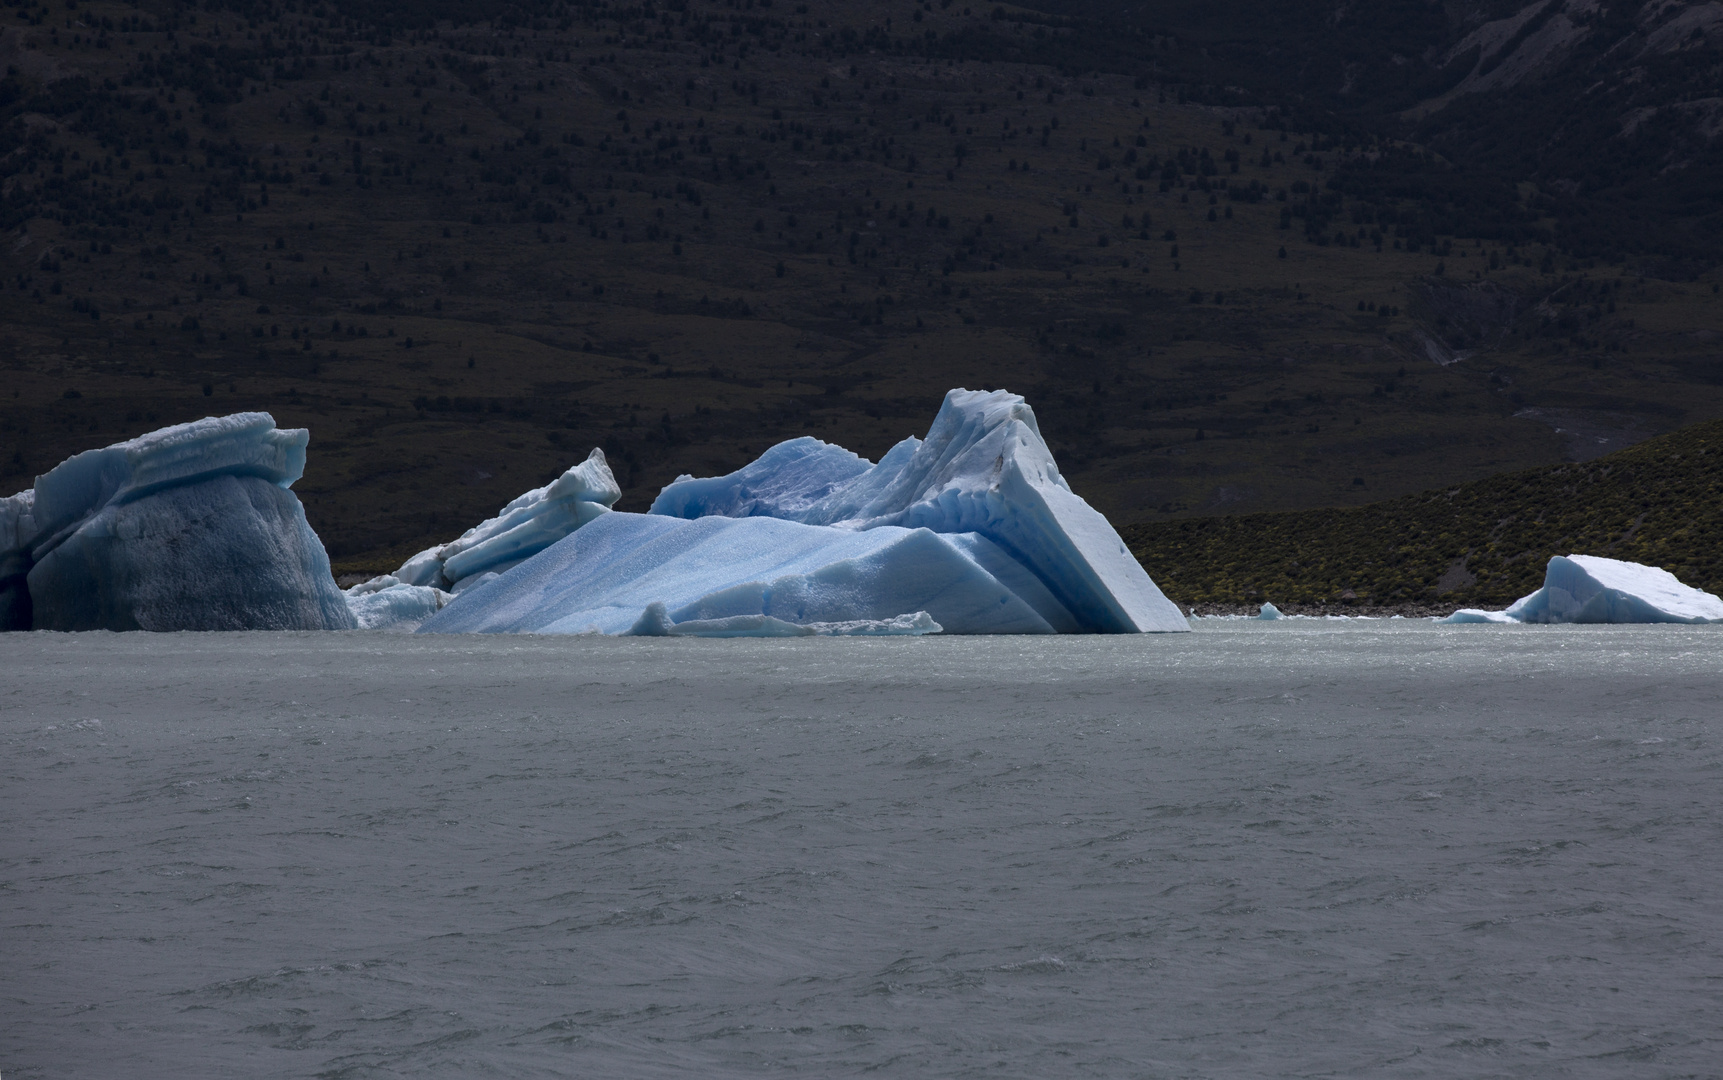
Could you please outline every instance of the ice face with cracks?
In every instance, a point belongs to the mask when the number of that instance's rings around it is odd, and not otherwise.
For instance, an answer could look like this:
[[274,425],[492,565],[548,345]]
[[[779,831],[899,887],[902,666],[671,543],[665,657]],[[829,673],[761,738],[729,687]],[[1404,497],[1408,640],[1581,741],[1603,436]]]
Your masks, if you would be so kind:
[[1544,586],[1501,612],[1464,608],[1445,619],[1450,623],[1613,623],[1723,623],[1723,599],[1682,583],[1672,574],[1662,568],[1596,556],[1570,555],[1552,557],[1547,568]]
[[855,532],[885,527],[924,528],[939,534],[970,534],[986,540],[1040,584],[1072,623],[1056,629],[1098,632],[1183,631],[1189,628],[1178,609],[1160,592],[1105,518],[1069,489],[1041,435],[1032,410],[1020,396],[1003,391],[950,390],[925,439],[908,438],[891,449],[877,465],[856,471],[849,452],[806,438],[778,445],[749,466],[720,478],[680,480],[664,488],[650,512],[689,518],[708,516],[772,517]]
[[356,625],[331,577],[326,553],[289,488],[303,474],[308,431],[277,429],[268,413],[242,413],[177,425],[72,457],[38,478],[34,489],[0,502],[0,611],[7,629],[91,630],[346,629]]
[[652,506],[651,513],[690,519],[705,516],[745,517],[766,516],[797,520],[836,491],[874,467],[870,461],[848,450],[808,436],[777,443],[748,466],[722,477],[698,479],[686,474],[664,488]]

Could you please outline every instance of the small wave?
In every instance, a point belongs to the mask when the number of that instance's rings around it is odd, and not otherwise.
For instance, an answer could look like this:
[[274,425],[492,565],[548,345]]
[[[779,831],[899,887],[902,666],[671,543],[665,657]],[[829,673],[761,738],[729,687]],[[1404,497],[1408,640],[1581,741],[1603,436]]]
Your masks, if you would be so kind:
[[1045,954],[1034,960],[1001,965],[996,969],[1002,972],[1013,973],[1046,974],[1065,970],[1067,966],[1063,960],[1055,956]]

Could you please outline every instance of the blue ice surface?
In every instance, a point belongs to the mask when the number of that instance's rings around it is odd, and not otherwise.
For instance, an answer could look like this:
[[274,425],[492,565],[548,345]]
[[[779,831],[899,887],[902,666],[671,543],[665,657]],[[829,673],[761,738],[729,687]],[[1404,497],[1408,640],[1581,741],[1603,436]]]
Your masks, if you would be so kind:
[[807,525],[768,517],[702,517],[695,520],[611,511],[508,572],[465,591],[419,628],[420,633],[626,633],[636,629],[650,605],[662,604],[672,625],[762,616],[793,624],[878,622],[924,613],[950,634],[1050,634],[1056,627],[1025,599],[984,567],[1014,565],[985,538],[941,536],[925,529],[883,527],[861,531]]
[[268,413],[241,413],[176,425],[67,459],[38,479],[33,489],[0,502],[0,629],[96,630],[347,629],[356,625],[331,576],[328,558],[290,487],[304,471],[308,431],[278,429]]
[[666,486],[652,506],[651,513],[691,519],[706,516],[744,517],[764,516],[803,521],[803,514],[875,466],[868,460],[848,450],[810,437],[802,437],[775,444],[755,461],[734,472],[721,477],[698,479],[687,475]]
[[[1033,412],[1022,397],[1003,391],[949,391],[925,439],[905,438],[873,466],[851,473],[859,459],[839,448],[805,438],[776,446],[751,465],[720,478],[681,479],[664,488],[650,513],[684,518],[765,516],[853,531],[892,527],[977,536],[1018,566],[1017,579],[1033,578],[1069,623],[1047,619],[1057,630],[1099,632],[1186,631],[1189,623],[1156,586],[1103,515],[1070,490],[1039,431]],[[1002,581],[1009,573],[991,566]]]
[[1567,623],[1612,624],[1655,623],[1697,624],[1723,622],[1723,599],[1680,582],[1674,575],[1661,568],[1603,557],[1573,554],[1549,559],[1544,585],[1501,612],[1462,608],[1443,621],[1456,624]]

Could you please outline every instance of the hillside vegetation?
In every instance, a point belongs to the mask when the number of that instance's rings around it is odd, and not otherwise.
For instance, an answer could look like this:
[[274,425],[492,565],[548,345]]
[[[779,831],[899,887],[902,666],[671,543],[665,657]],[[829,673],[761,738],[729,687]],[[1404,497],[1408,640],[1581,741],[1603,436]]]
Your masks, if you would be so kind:
[[1391,153],[1340,162],[1335,180],[1348,191],[1414,194],[1431,230],[1505,240],[1541,235],[1576,255],[1637,253],[1662,257],[1660,272],[1685,277],[1714,264],[1723,245],[1723,139],[1723,5],[1697,0],[1472,0],[1464,5],[1395,0],[1350,4],[1241,0],[1220,4],[1180,0],[1030,0],[1034,7],[1107,26],[1108,61],[1122,70],[1150,73],[1188,99],[1215,104],[1278,104],[1300,123],[1332,134],[1395,134],[1441,156],[1442,167],[1433,169],[1417,154]]
[[1267,601],[1293,609],[1344,609],[1501,607],[1539,587],[1550,556],[1576,553],[1604,556],[1664,567],[1688,585],[1723,595],[1723,422],[1712,421],[1658,437],[1590,462],[1527,470],[1360,507],[1199,519],[1133,526],[1122,530],[1127,542],[1169,597],[1187,608],[1230,610]]
[[[724,473],[781,439],[811,434],[872,456],[925,427],[948,387],[1004,387],[1027,395],[1073,487],[1118,522],[1360,503],[1613,449],[1723,412],[1723,282],[1712,268],[1630,245],[1567,246],[1561,179],[1497,164],[1482,172],[1419,141],[1409,121],[1369,123],[1287,80],[1298,67],[1278,52],[1241,96],[1224,78],[1252,55],[1221,40],[1215,5],[1166,5],[1164,26],[953,0],[670,0],[664,3],[27,0],[0,8],[0,482],[14,491],[69,454],[200,415],[261,408],[313,435],[301,497],[337,563],[358,573],[450,536],[603,445],[635,510],[679,472]],[[1332,49],[1440,45],[1466,28],[1395,0],[1408,22],[1322,36],[1299,4],[1249,32],[1329,48],[1311,70],[1339,72]],[[1689,34],[1669,56],[1701,67],[1717,50]],[[1359,78],[1402,70],[1377,56]]]

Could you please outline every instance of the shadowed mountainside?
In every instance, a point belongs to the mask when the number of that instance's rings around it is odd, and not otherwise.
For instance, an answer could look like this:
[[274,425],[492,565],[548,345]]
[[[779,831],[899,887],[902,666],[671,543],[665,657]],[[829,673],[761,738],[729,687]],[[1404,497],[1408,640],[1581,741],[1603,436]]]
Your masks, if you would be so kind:
[[[453,535],[602,444],[636,510],[677,473],[721,474],[781,439],[809,433],[876,457],[901,436],[921,433],[948,387],[1007,387],[1027,395],[1073,487],[1118,522],[1362,503],[1502,472],[1588,456],[1723,413],[1723,329],[1714,270],[1682,243],[1703,241],[1709,194],[1669,209],[1682,145],[1707,154],[1697,93],[1717,36],[1664,33],[1701,4],[1623,32],[1647,57],[1609,105],[1558,108],[1616,23],[1587,23],[1583,40],[1518,82],[1494,82],[1425,115],[1442,53],[1516,11],[1485,6],[1462,16],[1397,0],[1380,6],[1159,4],[1154,21],[1121,26],[1117,10],[888,1],[678,0],[664,4],[29,2],[0,10],[0,223],[8,230],[0,276],[0,472],[13,491],[70,453],[197,416],[259,407],[314,434],[301,498],[339,565],[361,572]],[[1622,220],[1645,215],[1643,243],[1583,243],[1581,224],[1613,221],[1549,163],[1567,138],[1586,162],[1632,161]],[[1626,136],[1596,118],[1663,94]],[[1510,34],[1468,73],[1533,41]],[[1465,143],[1466,123],[1496,141]]]
[[1723,553],[1716,541],[1723,529],[1723,422],[1713,420],[1588,462],[1523,471],[1361,507],[1193,520],[1131,526],[1120,531],[1168,596],[1187,608],[1235,610],[1267,600],[1291,610],[1502,607],[1540,587],[1549,557],[1574,553],[1598,555],[1664,567],[1688,585],[1723,594]]

